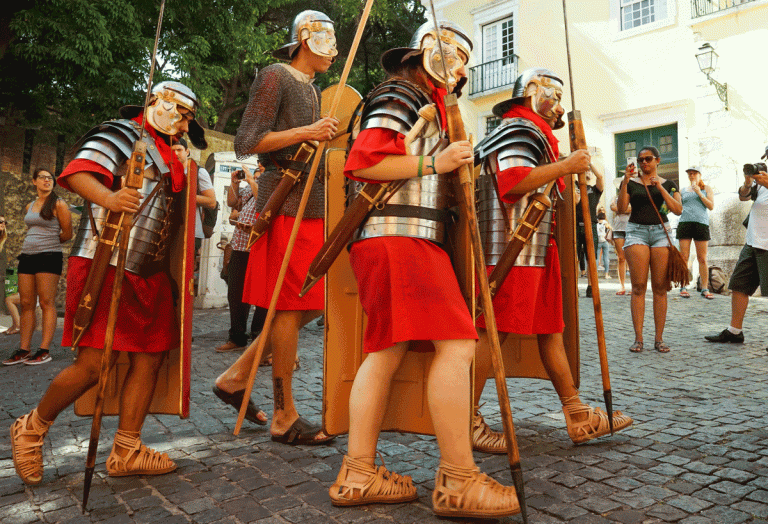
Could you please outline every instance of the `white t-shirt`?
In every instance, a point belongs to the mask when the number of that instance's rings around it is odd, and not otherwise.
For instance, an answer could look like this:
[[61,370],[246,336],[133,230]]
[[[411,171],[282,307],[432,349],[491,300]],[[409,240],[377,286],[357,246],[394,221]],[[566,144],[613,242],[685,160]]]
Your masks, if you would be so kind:
[[768,188],[761,185],[757,185],[757,198],[753,203],[749,216],[749,221],[746,234],[746,244],[759,249],[768,250]]
[[[198,166],[198,179],[197,194],[202,194],[202,192],[213,188],[210,175],[205,168]],[[195,234],[195,238],[201,239],[205,238],[202,227],[202,221],[201,216],[202,210],[202,206],[196,206],[198,207],[196,215]]]
[[597,226],[598,242],[601,243],[606,242],[606,235],[607,231],[606,224],[601,221],[602,222],[598,222]]

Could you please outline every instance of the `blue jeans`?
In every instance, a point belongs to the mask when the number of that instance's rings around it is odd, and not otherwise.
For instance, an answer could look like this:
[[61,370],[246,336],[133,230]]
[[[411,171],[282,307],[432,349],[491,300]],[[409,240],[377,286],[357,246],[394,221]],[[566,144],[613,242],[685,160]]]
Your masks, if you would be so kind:
[[602,241],[604,242],[599,242],[598,247],[597,257],[598,261],[599,266],[601,260],[606,274],[609,270],[609,265],[610,261],[609,257],[610,253],[610,243],[606,241]]

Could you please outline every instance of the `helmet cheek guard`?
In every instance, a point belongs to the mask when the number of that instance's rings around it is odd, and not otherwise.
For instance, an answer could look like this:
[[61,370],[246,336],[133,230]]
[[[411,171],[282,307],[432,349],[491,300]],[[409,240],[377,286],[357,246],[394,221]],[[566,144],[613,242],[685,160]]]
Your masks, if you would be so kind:
[[[424,68],[431,77],[453,88],[458,84],[460,77],[458,73],[464,66],[464,61],[459,54],[459,50],[463,51],[465,56],[469,56],[469,51],[457,41],[456,34],[441,27],[441,45],[438,44],[434,31],[426,34],[422,40],[421,44]],[[445,57],[445,63],[443,66],[443,53]]]
[[325,27],[326,24],[322,24],[317,23],[319,30],[315,30],[303,29],[300,37],[301,41],[306,40],[309,48],[314,54],[325,57],[331,58],[335,58],[338,53],[336,46],[335,30],[331,27]]
[[166,135],[174,136],[180,132],[179,125],[182,119],[182,117],[177,108],[177,104],[173,101],[166,100],[161,96],[157,96],[153,102],[149,106],[147,112],[147,121],[153,128]]

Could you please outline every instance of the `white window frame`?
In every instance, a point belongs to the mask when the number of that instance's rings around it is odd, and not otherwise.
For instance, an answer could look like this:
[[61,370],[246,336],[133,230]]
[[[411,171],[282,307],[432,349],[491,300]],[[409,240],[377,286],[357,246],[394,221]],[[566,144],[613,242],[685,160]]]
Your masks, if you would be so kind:
[[666,16],[653,22],[639,26],[630,29],[622,30],[621,8],[623,0],[610,0],[610,18],[615,40],[619,40],[628,38],[673,25],[676,21],[677,15],[677,0],[654,0],[655,2],[666,2]]
[[[513,55],[519,48],[519,8],[520,0],[503,0],[489,3],[470,11],[470,14],[473,18],[473,41],[475,45],[475,49],[473,53],[475,57],[473,61],[475,66],[485,63],[485,59],[484,55],[485,47],[483,28],[491,24],[502,21],[511,17],[512,19],[512,28],[513,36],[512,41]],[[501,91],[510,89],[512,85],[505,85],[493,89],[487,90],[472,96],[486,96]]]

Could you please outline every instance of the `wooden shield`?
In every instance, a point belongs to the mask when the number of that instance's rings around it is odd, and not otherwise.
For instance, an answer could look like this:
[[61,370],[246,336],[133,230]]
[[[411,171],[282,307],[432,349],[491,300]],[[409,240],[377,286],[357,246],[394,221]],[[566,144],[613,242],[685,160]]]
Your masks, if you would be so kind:
[[[171,262],[171,274],[176,300],[175,312],[180,331],[179,346],[169,351],[159,373],[153,399],[149,409],[149,413],[179,415],[182,419],[189,416],[191,364],[191,344],[194,289],[194,257],[197,180],[189,177],[187,186],[179,195],[183,199],[181,207],[184,214],[184,221],[179,233],[171,242],[168,255]],[[129,363],[127,355],[122,351],[108,379],[104,403],[104,415],[118,415],[120,394]],[[76,401],[74,407],[77,416],[92,416],[95,404],[97,386],[94,386]],[[111,292],[110,288],[101,292]]]

